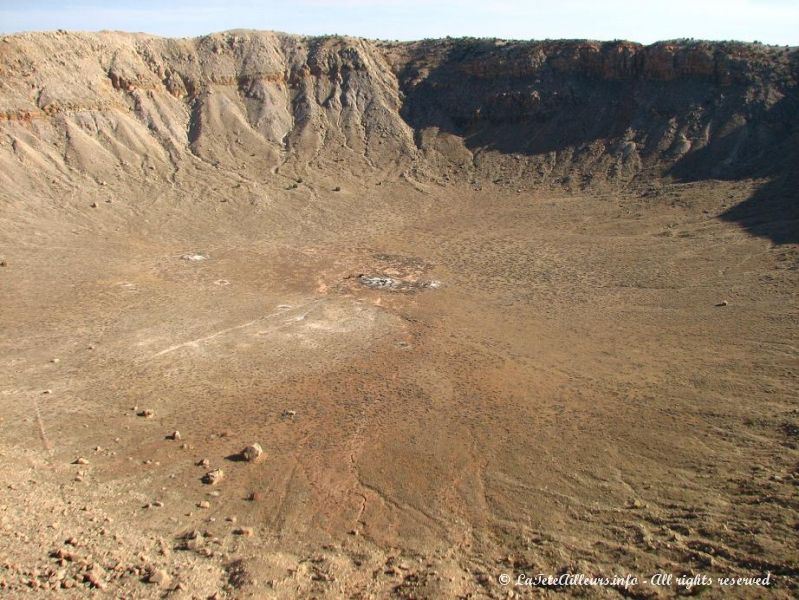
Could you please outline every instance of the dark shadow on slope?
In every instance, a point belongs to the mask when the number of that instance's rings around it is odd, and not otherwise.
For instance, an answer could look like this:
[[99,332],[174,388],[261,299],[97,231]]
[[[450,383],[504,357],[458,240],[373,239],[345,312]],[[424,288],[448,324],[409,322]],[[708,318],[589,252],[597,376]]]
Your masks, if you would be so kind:
[[758,116],[724,137],[714,139],[705,147],[687,155],[672,167],[669,173],[684,183],[709,179],[736,180],[754,178],[768,178],[767,182],[757,189],[751,197],[726,211],[720,216],[725,221],[737,223],[751,234],[769,239],[776,244],[799,243],[799,95],[796,87],[764,114]]
[[[682,124],[713,119],[726,122],[746,100],[747,85],[739,83],[726,85],[722,89],[712,76],[661,80],[644,77],[642,55],[633,60],[626,70],[605,73],[594,63],[567,55],[569,45],[564,43],[563,56],[556,53],[537,64],[537,48],[544,45],[534,42],[498,48],[491,42],[477,40],[439,49],[440,55],[429,58],[424,55],[409,61],[398,77],[403,94],[402,117],[416,132],[432,127],[462,137],[469,150],[495,150],[499,152],[538,155],[577,148],[598,141],[619,141],[632,129],[650,140],[664,135],[674,117]],[[609,42],[602,45],[602,55],[613,54],[621,45]]]
[[737,223],[752,235],[767,238],[776,244],[794,244],[799,243],[799,187],[798,178],[780,177],[761,186],[751,197],[726,211],[720,217],[725,221]]

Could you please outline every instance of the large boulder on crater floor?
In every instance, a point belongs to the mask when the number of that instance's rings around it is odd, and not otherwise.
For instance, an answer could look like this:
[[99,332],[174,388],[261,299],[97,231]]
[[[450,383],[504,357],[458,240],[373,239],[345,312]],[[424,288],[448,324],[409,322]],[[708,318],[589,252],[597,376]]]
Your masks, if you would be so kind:
[[248,462],[257,462],[261,460],[264,456],[264,452],[262,448],[257,442],[246,447],[242,450],[240,454],[242,459]]

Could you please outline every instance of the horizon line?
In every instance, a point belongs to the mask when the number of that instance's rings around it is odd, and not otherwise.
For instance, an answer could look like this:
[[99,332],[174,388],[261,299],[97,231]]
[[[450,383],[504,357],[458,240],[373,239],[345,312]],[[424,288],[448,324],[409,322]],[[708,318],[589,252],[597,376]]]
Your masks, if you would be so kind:
[[118,34],[149,37],[170,40],[184,40],[199,39],[215,35],[238,32],[269,33],[302,38],[350,38],[368,41],[400,43],[414,43],[428,41],[442,41],[475,40],[513,42],[591,42],[605,44],[631,44],[643,47],[649,47],[661,44],[689,42],[715,44],[730,44],[793,49],[799,48],[799,45],[763,42],[759,40],[722,39],[686,37],[667,38],[648,43],[622,38],[605,39],[593,38],[569,38],[565,37],[553,38],[516,38],[492,36],[449,35],[441,37],[399,38],[388,38],[370,37],[344,33],[305,34],[273,29],[263,29],[240,27],[235,27],[192,35],[178,36],[139,31],[115,29],[82,30],[61,28],[36,30],[0,31],[0,37],[10,37],[20,35],[55,34]]

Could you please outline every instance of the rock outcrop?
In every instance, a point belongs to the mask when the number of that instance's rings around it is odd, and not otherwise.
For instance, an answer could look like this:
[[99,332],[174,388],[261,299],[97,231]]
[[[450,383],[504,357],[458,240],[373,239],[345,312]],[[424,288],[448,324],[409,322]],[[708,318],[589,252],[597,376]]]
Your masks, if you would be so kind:
[[[51,178],[75,168],[98,180],[142,175],[173,179],[176,171],[197,160],[222,169],[265,174],[287,166],[299,169],[340,169],[443,180],[489,179],[499,184],[585,187],[669,174],[685,178],[763,177],[783,175],[797,158],[799,52],[795,49],[738,43],[666,42],[645,46],[627,42],[455,40],[390,43],[343,37],[309,38],[268,32],[233,31],[192,39],[165,39],[136,34],[66,32],[12,35],[0,38],[0,152],[4,185],[20,185],[20,179]],[[16,164],[35,161],[38,171],[14,173]]]

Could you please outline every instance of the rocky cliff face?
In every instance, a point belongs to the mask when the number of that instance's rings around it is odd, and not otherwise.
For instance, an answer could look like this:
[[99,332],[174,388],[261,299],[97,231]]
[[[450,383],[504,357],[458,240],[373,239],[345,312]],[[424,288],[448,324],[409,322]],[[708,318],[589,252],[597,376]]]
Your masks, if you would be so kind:
[[[58,171],[70,166],[103,178],[149,169],[166,178],[195,158],[219,168],[267,172],[287,161],[310,167],[346,160],[355,170],[413,153],[412,130],[399,118],[400,101],[395,79],[379,52],[367,41],[348,39],[307,39],[269,33],[227,33],[191,40],[169,40],[125,34],[37,34],[6,37],[0,43],[0,117],[7,145],[18,158],[28,154],[46,157],[41,167]],[[391,147],[389,152],[380,151],[383,144]]]
[[[581,187],[671,175],[686,179],[783,176],[797,164],[799,109],[799,51],[792,49],[730,43],[683,42],[651,45],[575,41],[525,42],[458,40],[388,43],[349,38],[308,38],[265,32],[235,31],[193,39],[170,40],[132,34],[22,34],[0,38],[0,155],[6,184],[79,170],[99,179],[146,173],[168,179],[195,161],[263,177],[280,169],[339,169],[445,180],[491,181],[509,185],[551,184]],[[15,173],[23,160],[35,163],[37,172]]]
[[[675,167],[691,176],[718,177],[764,174],[774,171],[774,149],[794,153],[797,146],[797,52],[737,44],[663,43],[647,47],[626,43],[560,42],[524,43],[444,41],[411,45],[395,64],[404,98],[402,116],[418,133],[432,129],[457,136],[475,154],[492,151],[532,158],[534,178],[545,179],[552,175],[581,178],[586,184],[597,178],[626,179],[641,173],[663,174]],[[435,155],[440,136],[421,136],[422,147]],[[701,150],[704,158],[698,165],[689,160]]]

